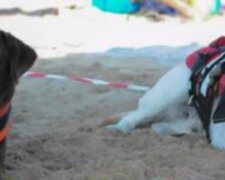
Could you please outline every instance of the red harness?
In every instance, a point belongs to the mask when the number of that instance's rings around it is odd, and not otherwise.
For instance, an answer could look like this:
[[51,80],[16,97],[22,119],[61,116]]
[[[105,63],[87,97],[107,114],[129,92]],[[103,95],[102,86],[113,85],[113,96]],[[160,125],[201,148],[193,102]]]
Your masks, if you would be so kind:
[[[205,64],[207,64],[216,58],[220,56],[222,52],[218,51],[218,48],[222,46],[224,46],[225,48],[225,36],[223,36],[210,43],[208,47],[204,47],[194,52],[187,56],[186,61],[186,65],[191,69],[192,69],[194,64],[195,64],[198,59],[199,54],[205,55],[210,57],[208,59],[207,57]],[[223,75],[222,75],[218,81],[218,85],[217,88],[218,94],[221,94],[225,88],[225,74]]]

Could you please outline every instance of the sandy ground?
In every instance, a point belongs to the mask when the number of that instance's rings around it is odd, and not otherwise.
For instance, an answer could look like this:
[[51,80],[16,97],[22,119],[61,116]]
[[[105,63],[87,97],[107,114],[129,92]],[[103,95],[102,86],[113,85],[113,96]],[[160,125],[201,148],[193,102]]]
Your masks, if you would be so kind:
[[[13,104],[13,112],[14,124],[9,137],[7,156],[7,174],[9,180],[159,180],[224,180],[225,174],[225,153],[217,151],[210,146],[203,135],[175,137],[155,135],[148,127],[137,129],[128,134],[112,133],[98,126],[104,117],[114,114],[130,110],[136,107],[138,99],[144,93],[112,89],[105,87],[76,83],[69,81],[61,81],[42,79],[31,79],[23,77],[18,85]],[[183,22],[179,19],[170,19],[166,21],[155,23],[140,17],[117,16],[109,14],[105,14],[89,8],[87,1],[75,1],[78,8],[72,11],[65,8],[68,4],[64,4],[60,1],[44,1],[49,3],[49,6],[60,7],[60,16],[33,17],[21,16],[0,16],[1,28],[10,31],[34,47],[39,54],[39,58],[32,70],[63,75],[77,74],[83,76],[115,81],[127,82],[142,85],[152,85],[162,73],[181,61],[190,52],[198,47],[208,43],[213,39],[223,33],[225,29],[223,18],[218,18],[205,22]],[[1,1],[6,8],[17,6],[22,7],[27,10],[31,10],[35,8],[42,8],[43,1],[35,1],[36,5],[17,1],[18,5],[11,1]]]

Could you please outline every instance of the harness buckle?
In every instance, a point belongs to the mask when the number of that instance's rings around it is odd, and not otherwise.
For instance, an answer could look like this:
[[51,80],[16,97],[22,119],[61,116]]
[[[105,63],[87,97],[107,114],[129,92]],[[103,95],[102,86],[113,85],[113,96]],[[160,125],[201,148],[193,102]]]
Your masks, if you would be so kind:
[[193,101],[194,95],[192,95],[194,94],[190,95],[190,97],[188,101],[188,105],[191,106],[193,105]]

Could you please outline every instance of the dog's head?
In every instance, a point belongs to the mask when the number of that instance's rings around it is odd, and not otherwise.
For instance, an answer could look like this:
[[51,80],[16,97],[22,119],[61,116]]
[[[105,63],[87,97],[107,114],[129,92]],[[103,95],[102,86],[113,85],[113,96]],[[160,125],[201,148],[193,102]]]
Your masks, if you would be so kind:
[[13,95],[15,86],[17,83],[21,75],[27,71],[33,64],[37,57],[37,56],[34,50],[30,47],[9,33],[0,30],[0,106],[2,105],[11,99]]

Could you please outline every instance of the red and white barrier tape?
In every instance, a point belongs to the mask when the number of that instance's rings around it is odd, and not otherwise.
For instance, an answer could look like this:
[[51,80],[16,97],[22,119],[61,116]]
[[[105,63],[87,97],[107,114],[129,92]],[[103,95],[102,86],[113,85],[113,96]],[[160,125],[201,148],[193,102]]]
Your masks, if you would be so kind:
[[83,77],[75,75],[70,76],[66,76],[53,74],[46,74],[38,72],[28,72],[23,75],[26,77],[27,77],[35,79],[39,79],[44,78],[48,79],[65,80],[69,80],[78,82],[83,83],[97,85],[106,86],[111,88],[120,89],[124,89],[134,91],[145,92],[149,90],[151,88],[147,86],[134,85],[126,83],[120,82],[109,82],[97,79]]

